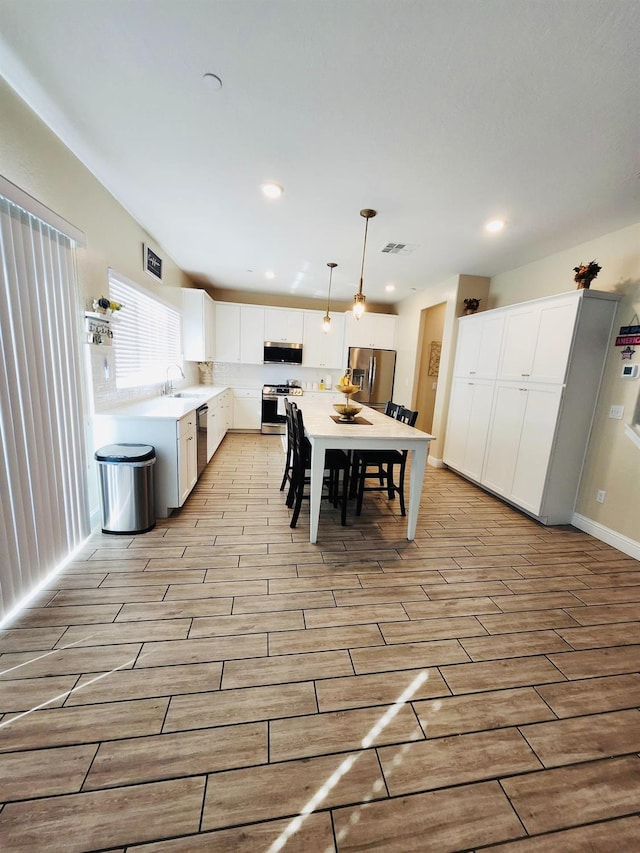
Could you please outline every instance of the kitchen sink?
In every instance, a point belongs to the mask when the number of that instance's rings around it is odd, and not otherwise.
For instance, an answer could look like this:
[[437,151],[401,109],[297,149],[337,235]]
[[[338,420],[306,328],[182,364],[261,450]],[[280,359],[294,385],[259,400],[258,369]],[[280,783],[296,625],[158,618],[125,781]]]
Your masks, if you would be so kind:
[[200,398],[206,395],[200,393],[186,392],[180,392],[169,395],[175,398]]

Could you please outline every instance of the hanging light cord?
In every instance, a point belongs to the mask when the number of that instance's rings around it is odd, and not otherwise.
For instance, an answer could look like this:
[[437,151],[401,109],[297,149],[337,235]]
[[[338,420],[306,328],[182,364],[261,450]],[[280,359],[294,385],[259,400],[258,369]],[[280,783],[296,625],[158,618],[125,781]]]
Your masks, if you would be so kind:
[[365,218],[365,231],[364,238],[362,259],[360,280],[359,283],[359,289],[358,293],[362,295],[363,283],[363,276],[365,259],[366,247],[368,224],[369,218]]
[[332,281],[332,277],[333,269],[337,264],[329,263],[326,265],[330,267],[330,276],[328,293],[327,306],[327,310],[326,312],[329,316],[330,304],[330,297]]

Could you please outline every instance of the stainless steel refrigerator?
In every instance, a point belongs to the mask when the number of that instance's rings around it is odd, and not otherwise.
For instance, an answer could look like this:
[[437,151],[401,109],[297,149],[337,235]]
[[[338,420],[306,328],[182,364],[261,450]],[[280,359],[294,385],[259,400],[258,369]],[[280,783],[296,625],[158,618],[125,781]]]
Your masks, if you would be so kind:
[[392,399],[396,356],[396,351],[390,350],[349,347],[348,367],[352,369],[353,383],[360,386],[360,391],[353,395],[353,400],[377,409],[383,410],[387,402]]

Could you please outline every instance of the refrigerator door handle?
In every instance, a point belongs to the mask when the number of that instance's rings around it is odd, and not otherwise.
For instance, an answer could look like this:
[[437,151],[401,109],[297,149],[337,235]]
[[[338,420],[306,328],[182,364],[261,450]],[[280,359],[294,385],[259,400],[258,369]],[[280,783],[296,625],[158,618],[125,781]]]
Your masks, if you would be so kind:
[[376,358],[373,356],[370,357],[369,374],[369,399],[371,401],[375,382],[376,372]]

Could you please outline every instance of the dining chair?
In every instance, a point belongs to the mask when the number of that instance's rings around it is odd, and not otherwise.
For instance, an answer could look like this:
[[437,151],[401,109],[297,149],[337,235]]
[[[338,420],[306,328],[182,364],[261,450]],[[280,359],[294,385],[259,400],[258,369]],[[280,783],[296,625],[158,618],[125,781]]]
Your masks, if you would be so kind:
[[[404,493],[404,487],[406,464],[408,456],[408,450],[361,450],[354,453],[352,472],[352,490],[357,498],[356,509],[356,515],[361,515],[364,491],[386,491],[390,501],[398,494],[401,516],[406,516]],[[418,416],[418,412],[398,405],[393,416],[396,420],[414,427]],[[366,481],[376,478],[378,485],[366,485]],[[398,478],[396,483],[395,474],[396,465],[398,469]]]
[[[310,445],[304,433],[304,426],[302,413],[295,404],[291,402],[292,430],[292,463],[290,479],[290,486],[286,501],[287,507],[293,507],[293,515],[289,525],[295,529],[303,500],[309,497],[305,492],[305,486],[310,484]],[[350,458],[343,450],[326,450],[324,464],[326,474],[324,484],[327,488],[327,496],[336,508],[341,503],[341,525],[346,526],[346,512],[348,499]],[[340,494],[340,474],[342,474],[342,493]]]
[[[296,405],[285,398],[284,400],[286,431],[287,438],[285,464],[283,475],[280,487],[280,491],[284,491],[288,481],[291,488],[291,481],[293,466],[293,444],[294,440],[293,433],[293,409]],[[307,438],[305,436],[305,454],[310,459],[311,448]]]

